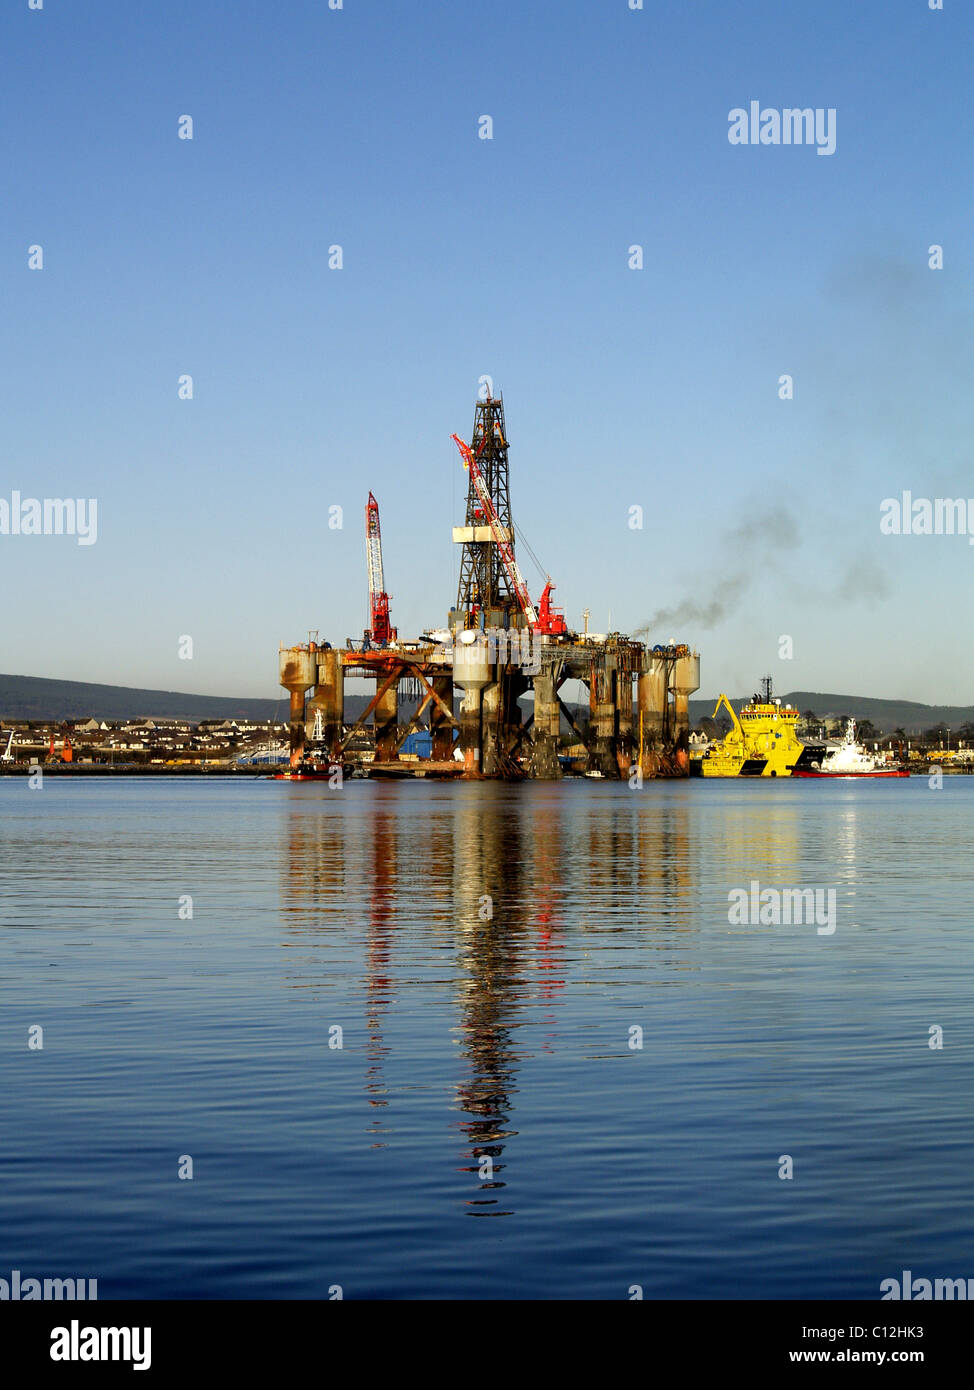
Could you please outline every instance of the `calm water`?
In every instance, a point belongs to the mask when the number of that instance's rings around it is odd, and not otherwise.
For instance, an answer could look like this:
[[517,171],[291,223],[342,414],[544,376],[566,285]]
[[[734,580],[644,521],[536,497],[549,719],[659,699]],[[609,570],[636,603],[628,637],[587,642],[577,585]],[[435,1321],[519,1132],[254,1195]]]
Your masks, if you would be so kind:
[[[323,1297],[338,1283],[347,1297],[625,1298],[634,1283],[649,1297],[878,1297],[881,1279],[900,1274],[974,1277],[974,1103],[973,778],[860,783],[648,783],[643,791],[579,780],[556,785],[308,784],[161,779],[75,782],[49,777],[39,793],[20,780],[0,780],[0,1274],[96,1276],[101,1297]],[[836,888],[837,929],[728,924],[728,890],[760,886]],[[28,1027],[44,1027],[44,1051],[27,1050]],[[927,1046],[931,1024],[944,1027],[943,1050]],[[193,1181],[176,1177],[183,1154],[194,1159]],[[794,1159],[794,1180],[777,1177],[782,1154]],[[179,919],[180,896],[192,895],[193,919]]]

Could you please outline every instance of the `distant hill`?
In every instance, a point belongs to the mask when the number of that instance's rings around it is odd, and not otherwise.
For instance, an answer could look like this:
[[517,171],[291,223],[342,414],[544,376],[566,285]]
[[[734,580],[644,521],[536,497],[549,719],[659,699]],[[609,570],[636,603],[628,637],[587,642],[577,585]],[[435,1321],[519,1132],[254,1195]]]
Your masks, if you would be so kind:
[[16,675],[0,674],[0,718],[44,720],[82,718],[89,716],[105,720],[146,717],[165,717],[182,718],[195,722],[202,719],[243,718],[263,721],[287,719],[287,697],[283,690],[277,699],[248,699],[190,694]]
[[[967,722],[974,722],[974,706],[930,705],[902,700],[802,691],[793,691],[781,696],[782,704],[790,704],[803,713],[810,709],[823,718],[846,715],[860,721],[868,718],[878,730],[889,733],[900,726],[907,733],[922,732],[943,723],[954,731]],[[690,700],[690,718],[693,725],[713,712],[716,695],[713,700]],[[750,697],[750,693],[746,696],[731,698],[735,710]]]
[[[0,674],[0,719],[49,720],[70,720],[91,717],[107,721],[135,718],[180,718],[195,723],[205,719],[239,719],[286,722],[288,718],[288,698],[283,689],[276,698],[263,699],[211,696],[14,675]],[[345,699],[345,720],[355,720],[368,703],[372,696],[348,693]]]
[[[287,697],[283,691],[275,698],[261,699],[200,695],[25,676],[0,674],[0,719],[66,720],[90,717],[106,720],[146,717],[170,717],[190,720],[235,718],[286,721],[288,712]],[[889,732],[900,726],[908,733],[923,731],[943,722],[953,730],[974,719],[974,707],[927,705],[914,702],[837,694],[795,691],[782,695],[783,702],[796,706],[802,713],[810,709],[823,717],[847,714],[859,720],[869,718],[877,728]],[[345,703],[346,719],[357,717],[368,702],[368,695],[348,694]],[[712,713],[714,699],[690,701],[691,724]],[[577,715],[587,720],[588,710],[579,706]],[[748,697],[731,699],[736,709]]]

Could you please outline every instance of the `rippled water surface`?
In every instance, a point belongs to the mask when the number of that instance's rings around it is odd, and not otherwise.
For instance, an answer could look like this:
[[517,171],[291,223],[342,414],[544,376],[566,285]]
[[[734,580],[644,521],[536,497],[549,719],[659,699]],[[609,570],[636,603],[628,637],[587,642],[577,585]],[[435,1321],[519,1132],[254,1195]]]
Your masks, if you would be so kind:
[[[974,1278],[974,1058],[971,841],[974,778],[851,783],[650,783],[642,791],[577,779],[558,784],[289,784],[235,779],[48,779],[37,793],[19,779],[0,780],[0,1274],[97,1277],[100,1297],[324,1297],[338,1284],[346,1297],[625,1297],[635,1283],[650,1297],[878,1297],[880,1280],[901,1273]],[[728,892],[759,887],[836,889],[836,930],[728,922]],[[43,1026],[43,1051],[27,1049],[30,1026]],[[178,1180],[180,1155],[193,1157],[193,1181]],[[778,1178],[780,1156],[792,1156],[794,1178]],[[943,1049],[928,1046],[931,1025],[943,1027]]]

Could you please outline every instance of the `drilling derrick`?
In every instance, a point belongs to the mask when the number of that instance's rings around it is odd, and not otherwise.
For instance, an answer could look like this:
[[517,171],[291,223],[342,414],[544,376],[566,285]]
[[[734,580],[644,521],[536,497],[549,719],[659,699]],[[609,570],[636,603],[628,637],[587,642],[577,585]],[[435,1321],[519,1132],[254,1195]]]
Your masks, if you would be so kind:
[[459,436],[453,435],[453,439],[460,451],[481,504],[481,515],[487,520],[491,537],[500,555],[510,585],[517,597],[519,606],[529,626],[533,628],[538,624],[538,615],[533,605],[525,582],[517,565],[512,543],[507,540],[509,529],[502,526],[496,512],[475,453]]
[[513,551],[514,535],[511,518],[509,490],[508,446],[502,398],[489,397],[476,403],[474,431],[470,446],[476,458],[480,476],[493,508],[494,527],[478,491],[474,475],[469,476],[464,528],[456,528],[455,539],[462,539],[457,605],[468,627],[502,627],[523,625],[522,604],[514,588],[497,539],[501,538]]

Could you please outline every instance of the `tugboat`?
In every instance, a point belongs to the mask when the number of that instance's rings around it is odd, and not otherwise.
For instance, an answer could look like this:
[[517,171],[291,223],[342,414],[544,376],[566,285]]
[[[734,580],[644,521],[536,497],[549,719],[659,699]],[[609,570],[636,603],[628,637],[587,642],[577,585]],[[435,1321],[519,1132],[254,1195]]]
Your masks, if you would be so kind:
[[783,706],[772,695],[772,677],[766,676],[762,681],[762,690],[743,706],[738,717],[725,694],[720,694],[712,717],[716,718],[722,706],[731,717],[733,727],[721,741],[712,745],[698,757],[691,757],[690,775],[710,777],[790,776],[805,750],[795,733],[800,711],[790,706]]
[[307,780],[319,780],[328,781],[336,772],[340,772],[343,781],[352,774],[346,764],[325,758],[320,759],[304,754],[300,761],[273,774],[272,780],[302,781]]
[[273,780],[299,781],[310,780],[328,781],[337,773],[341,774],[339,783],[352,775],[352,769],[342,757],[332,757],[325,746],[322,714],[316,709],[312,737],[297,761],[273,774]]
[[856,727],[854,719],[849,719],[844,740],[836,747],[830,750],[820,762],[812,762],[809,766],[796,769],[793,775],[806,778],[851,777],[909,777],[909,770],[896,765],[891,765],[869,752],[856,740]]

